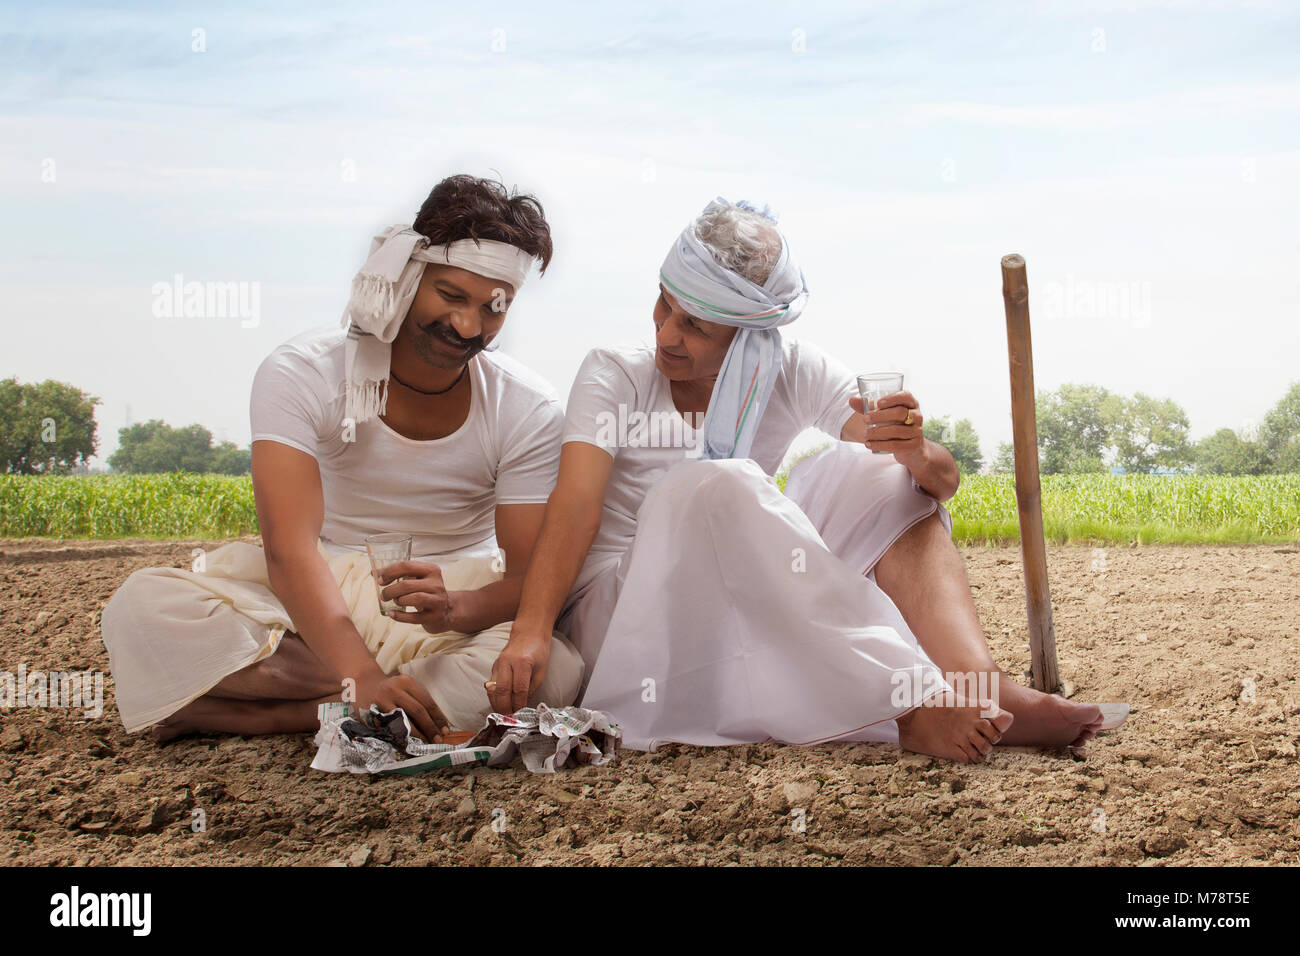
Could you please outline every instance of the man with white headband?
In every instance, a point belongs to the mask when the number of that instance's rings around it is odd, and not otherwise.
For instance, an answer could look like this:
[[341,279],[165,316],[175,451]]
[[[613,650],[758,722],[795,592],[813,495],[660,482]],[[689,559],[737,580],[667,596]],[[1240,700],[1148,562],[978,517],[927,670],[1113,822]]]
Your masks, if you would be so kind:
[[[314,731],[321,702],[344,699],[360,707],[403,708],[424,740],[437,740],[448,730],[477,731],[491,708],[484,684],[505,642],[557,468],[563,415],[554,390],[528,368],[490,349],[535,261],[545,270],[553,249],[541,205],[490,180],[454,175],[435,186],[411,226],[392,226],[373,239],[368,257],[354,280],[341,327],[307,332],[281,345],[258,368],[251,395],[252,473],[263,547],[234,542],[197,557],[193,569],[151,568],[130,575],[101,616],[121,717],[129,732],[152,727],[159,741],[195,732],[274,733]],[[548,668],[530,701],[562,706],[573,702],[582,677],[582,659],[562,636],[547,644]],[[411,535],[413,560],[385,568],[382,594],[405,609],[382,614],[364,540],[384,531]]]
[[[659,272],[655,346],[599,348],[588,353],[570,392],[560,469],[509,642],[493,670],[496,709],[508,710],[534,690],[553,624],[572,639],[588,666],[582,702],[618,719],[626,746],[646,750],[665,740],[706,746],[770,740],[801,744],[833,740],[879,740],[962,762],[980,760],[997,744],[1081,745],[1101,727],[1100,709],[1034,692],[1004,677],[993,661],[973,606],[963,560],[951,541],[951,519],[940,503],[954,495],[960,478],[950,452],[922,436],[922,416],[911,392],[897,392],[865,411],[847,368],[810,344],[780,334],[806,306],[808,288],[785,239],[766,210],[718,198],[676,239]],[[795,467],[783,496],[771,478],[795,436],[812,426],[840,441]]]

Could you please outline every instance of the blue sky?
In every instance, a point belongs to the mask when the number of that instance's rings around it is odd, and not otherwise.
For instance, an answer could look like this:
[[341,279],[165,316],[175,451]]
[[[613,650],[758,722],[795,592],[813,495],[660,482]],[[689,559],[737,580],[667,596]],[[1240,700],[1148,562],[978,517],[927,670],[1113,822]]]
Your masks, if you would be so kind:
[[[1015,250],[1028,260],[1037,386],[1081,382],[1176,399],[1189,413],[1194,437],[1258,422],[1300,372],[1300,12],[1283,3],[1061,3],[425,4],[378,5],[6,4],[0,14],[0,269],[6,302],[0,377],[59,378],[98,395],[102,459],[127,418],[201,423],[234,442],[248,442],[247,391],[257,364],[276,344],[306,328],[337,323],[351,279],[375,230],[410,219],[433,183],[451,172],[495,173],[543,200],[555,234],[556,257],[549,273],[526,286],[509,317],[504,348],[545,375],[562,395],[589,347],[650,337],[657,268],[671,239],[714,195],[767,202],[777,211],[813,292],[807,312],[788,332],[818,342],[856,370],[900,366],[926,415],[972,418],[989,458],[1010,435],[1008,372],[997,262]],[[189,281],[258,283],[259,319],[155,317],[153,286],[179,274]]]

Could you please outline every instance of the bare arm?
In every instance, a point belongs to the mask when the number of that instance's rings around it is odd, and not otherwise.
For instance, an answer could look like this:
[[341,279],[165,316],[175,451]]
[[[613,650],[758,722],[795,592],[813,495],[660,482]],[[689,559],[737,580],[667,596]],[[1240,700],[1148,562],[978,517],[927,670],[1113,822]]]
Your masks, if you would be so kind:
[[453,601],[453,620],[458,631],[472,632],[514,619],[517,615],[524,581],[540,535],[546,508],[545,503],[498,505],[495,510],[495,525],[498,544],[505,556],[504,579],[476,591],[459,592],[459,601]]
[[356,681],[357,705],[363,709],[376,702],[385,710],[401,705],[428,740],[433,740],[445,722],[427,692],[408,678],[387,678],[372,656],[352,621],[339,587],[316,546],[325,513],[319,468],[313,457],[282,443],[262,440],[252,443],[251,468],[256,505],[271,588],[284,606],[306,645],[342,679],[351,678]]
[[924,416],[915,410],[911,426],[902,424],[909,409],[918,409],[917,402],[910,392],[904,391],[881,397],[875,410],[864,413],[861,397],[852,397],[849,401],[854,413],[841,429],[841,440],[865,444],[871,451],[892,453],[897,461],[907,467],[918,484],[929,494],[941,502],[951,499],[959,487],[960,475],[951,452],[942,445],[924,437],[922,431]]
[[260,441],[252,443],[251,467],[255,498],[271,586],[285,607],[307,645],[339,675],[357,678],[377,667],[351,619],[341,593],[316,545],[323,522],[323,498],[319,469],[315,459],[301,451],[278,442]]
[[574,441],[563,444],[557,483],[547,502],[539,537],[523,581],[519,605],[508,644],[493,667],[494,691],[488,695],[498,712],[510,713],[524,706],[545,676],[554,624],[582,567],[590,547],[600,527],[604,497],[614,459],[607,451],[585,442]]

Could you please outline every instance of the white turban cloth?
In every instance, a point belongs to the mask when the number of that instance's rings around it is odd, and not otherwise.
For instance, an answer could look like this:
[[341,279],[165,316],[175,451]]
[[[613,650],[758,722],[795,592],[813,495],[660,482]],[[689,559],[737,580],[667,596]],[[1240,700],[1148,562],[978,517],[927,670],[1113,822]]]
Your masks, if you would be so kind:
[[[782,344],[778,328],[797,319],[806,304],[808,291],[802,271],[791,258],[787,239],[779,233],[782,245],[779,259],[766,281],[760,286],[720,265],[694,232],[693,224],[682,232],[667,255],[660,270],[660,279],[686,312],[703,320],[738,327],[715,384],[703,425],[702,459],[748,458],[753,439],[780,370]],[[705,212],[733,204],[719,196],[705,207]]]
[[413,301],[426,263],[446,264],[511,284],[518,293],[534,261],[531,255],[512,244],[494,240],[464,239],[441,245],[430,245],[429,240],[408,225],[394,225],[372,239],[368,258],[353,280],[350,297],[340,323],[348,329],[346,352],[346,416],[358,424],[385,412],[392,344]]

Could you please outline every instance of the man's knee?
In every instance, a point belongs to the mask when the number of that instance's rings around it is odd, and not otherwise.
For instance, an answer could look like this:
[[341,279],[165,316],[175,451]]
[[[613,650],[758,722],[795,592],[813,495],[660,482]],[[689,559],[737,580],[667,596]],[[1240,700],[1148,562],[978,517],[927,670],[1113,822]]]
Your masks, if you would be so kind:
[[[714,514],[718,511],[745,505],[757,501],[762,490],[771,480],[753,461],[745,459],[725,459],[721,460],[691,460],[675,466],[651,489],[638,515],[638,522],[651,518],[667,507],[679,514],[692,510]],[[770,490],[775,493],[775,485]]]
[[877,581],[886,591],[895,571],[905,569],[907,573],[906,581],[912,580],[911,573],[920,562],[928,562],[932,569],[935,561],[951,561],[954,557],[964,567],[948,529],[940,518],[940,512],[936,511],[912,524],[885,552],[875,566]]
[[902,535],[897,543],[916,551],[931,549],[953,550],[954,546],[949,533],[940,516],[940,511],[937,509],[929,515],[917,521]]
[[[491,709],[482,683],[490,678],[494,663],[508,641],[510,622],[483,631],[447,650],[426,655],[401,665],[397,670],[412,677],[430,693],[443,709],[447,716],[464,729],[476,728]],[[546,673],[533,701],[559,707],[573,703],[581,686],[584,665],[581,656],[567,639],[553,637]]]
[[143,589],[148,587],[159,568],[143,568],[132,572],[119,586],[113,593],[105,606],[106,611],[109,605],[114,605],[119,608],[129,607],[138,602]]
[[816,484],[826,472],[841,473],[854,473],[863,472],[881,467],[881,456],[874,456],[861,445],[848,442],[838,441],[824,449],[797,462],[791,469],[787,489],[788,494],[792,485],[799,486],[806,481]]
[[100,618],[101,630],[106,642],[116,636],[119,630],[132,631],[135,626],[135,622],[155,600],[158,593],[160,568],[144,568],[132,572],[109,598],[101,612]]
[[556,636],[552,641],[546,676],[538,692],[539,701],[555,707],[567,706],[573,703],[577,696],[582,683],[585,665],[581,656],[571,642],[564,638]]

